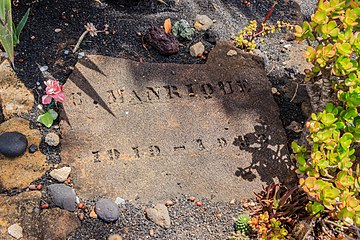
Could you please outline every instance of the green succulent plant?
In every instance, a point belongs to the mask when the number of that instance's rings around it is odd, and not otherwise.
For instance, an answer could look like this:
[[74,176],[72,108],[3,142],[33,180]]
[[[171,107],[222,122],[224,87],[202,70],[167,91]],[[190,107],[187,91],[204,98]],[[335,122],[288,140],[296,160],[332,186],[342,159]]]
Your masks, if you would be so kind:
[[249,235],[251,231],[250,227],[248,223],[250,219],[249,215],[245,214],[241,214],[237,219],[237,220],[235,224],[235,230],[247,235]]
[[[309,44],[304,57],[314,65],[307,73],[306,79],[315,81],[322,80],[323,86],[321,93],[321,97],[324,102],[324,107],[321,111],[312,114],[311,119],[307,121],[306,126],[310,132],[309,140],[310,150],[293,142],[292,147],[298,166],[297,173],[303,176],[300,180],[301,187],[309,195],[311,202],[307,205],[307,209],[315,218],[327,212],[331,217],[342,221],[347,225],[360,225],[360,173],[355,154],[355,144],[360,142],[360,118],[358,110],[360,103],[360,32],[360,5],[358,1],[350,0],[320,0],[316,12],[312,15],[310,23],[305,21],[301,26],[295,26],[297,41],[307,40]],[[329,92],[334,93],[330,99],[323,96],[329,97]]]

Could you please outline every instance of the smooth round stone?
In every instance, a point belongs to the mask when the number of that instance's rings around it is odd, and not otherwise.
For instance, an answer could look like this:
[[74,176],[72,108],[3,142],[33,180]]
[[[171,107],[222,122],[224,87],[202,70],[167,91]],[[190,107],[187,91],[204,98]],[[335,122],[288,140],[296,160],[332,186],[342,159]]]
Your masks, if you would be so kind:
[[28,143],[26,136],[24,134],[17,132],[6,132],[1,135],[0,136],[0,153],[7,157],[16,157],[22,155],[26,150]]
[[99,218],[105,221],[110,222],[115,221],[119,218],[120,214],[119,208],[118,207],[115,203],[108,199],[100,199],[96,202],[95,211]]

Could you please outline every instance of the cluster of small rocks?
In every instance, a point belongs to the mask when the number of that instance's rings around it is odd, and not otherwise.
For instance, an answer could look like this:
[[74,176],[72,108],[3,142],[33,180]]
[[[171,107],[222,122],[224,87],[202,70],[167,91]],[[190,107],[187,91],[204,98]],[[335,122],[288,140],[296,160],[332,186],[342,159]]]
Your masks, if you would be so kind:
[[[212,36],[208,36],[211,35],[208,31],[216,21],[211,19],[206,15],[197,15],[195,20],[194,27],[197,31],[202,32],[206,32],[205,36],[204,34],[204,39],[213,45],[216,41],[216,37]],[[190,55],[194,57],[202,57],[204,52],[205,52],[205,48],[204,44],[200,41],[190,47],[189,52],[190,50]]]
[[[134,211],[127,208],[133,208],[133,205],[129,204],[125,199],[118,197],[113,202],[111,199],[101,198],[94,202],[82,202],[77,196],[75,190],[71,187],[63,183],[55,183],[42,188],[41,184],[29,186],[30,193],[35,191],[41,194],[37,201],[41,201],[40,209],[34,211],[32,210],[26,214],[36,213],[39,218],[38,223],[30,223],[38,227],[37,224],[44,225],[38,229],[40,235],[46,239],[51,239],[66,238],[70,235],[76,236],[76,231],[82,226],[81,221],[85,224],[92,222],[97,225],[101,223],[94,223],[99,220],[104,224],[109,223],[113,223],[117,225],[122,224],[122,221],[128,221],[129,219],[126,220],[123,212]],[[174,201],[169,199],[161,203],[157,203],[151,207],[142,208],[143,214],[140,214],[141,209],[137,210],[144,220],[142,221],[149,221],[165,230],[171,228],[171,221],[169,211],[175,205]],[[32,228],[25,222],[16,222],[7,228],[7,233],[16,239],[26,238]],[[202,208],[204,203],[194,197],[189,197],[184,202],[191,203],[186,207]],[[60,178],[61,182],[67,176],[68,178],[71,171],[71,167],[63,167],[55,170],[58,172],[65,172],[66,174]],[[106,234],[110,236],[106,239],[122,239],[122,234]],[[151,228],[148,233],[152,237],[158,234],[158,230]],[[43,204],[46,200],[51,204]],[[43,193],[42,189],[47,189]],[[179,207],[183,207],[181,204]]]
[[[20,156],[25,153],[25,152],[28,147],[28,141],[26,136],[22,133],[15,131],[13,132],[5,132],[0,135],[0,153],[4,155],[5,157],[12,158]],[[56,146],[60,143],[60,139],[58,135],[52,132],[47,134],[45,138],[45,142],[50,146]],[[29,153],[33,153],[38,150],[38,146],[32,143],[29,147]]]
[[[144,38],[147,43],[157,49],[160,54],[165,55],[171,55],[175,54],[179,52],[179,43],[177,38],[184,40],[180,33],[175,32],[174,35],[165,31],[164,29],[157,27],[153,27],[146,33]],[[206,15],[197,15],[193,27],[199,32],[204,32],[203,39],[211,44],[215,44],[217,39],[216,35],[209,31],[212,26],[216,21],[211,19]],[[194,57],[202,57],[205,61],[206,57],[202,56],[205,51],[205,45],[200,41],[191,46],[189,49],[190,55]],[[182,25],[181,29],[187,29],[191,32],[191,35],[193,35],[193,29],[186,20],[183,19],[175,23],[174,28],[180,21]],[[191,36],[188,40],[193,38]],[[140,32],[138,35],[142,35]]]

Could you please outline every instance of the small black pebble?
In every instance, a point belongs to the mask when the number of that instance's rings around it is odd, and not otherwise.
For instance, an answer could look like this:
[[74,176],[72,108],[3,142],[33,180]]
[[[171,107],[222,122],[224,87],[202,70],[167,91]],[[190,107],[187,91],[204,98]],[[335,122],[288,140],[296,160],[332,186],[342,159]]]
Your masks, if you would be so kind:
[[31,145],[30,145],[29,149],[29,153],[35,153],[38,149],[37,145],[33,144]]

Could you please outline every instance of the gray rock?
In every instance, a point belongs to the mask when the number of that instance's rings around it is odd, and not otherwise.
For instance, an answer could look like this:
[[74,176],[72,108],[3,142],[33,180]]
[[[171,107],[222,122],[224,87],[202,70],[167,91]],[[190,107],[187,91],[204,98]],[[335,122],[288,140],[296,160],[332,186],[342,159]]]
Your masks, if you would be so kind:
[[71,171],[71,168],[69,167],[63,167],[59,169],[55,169],[50,172],[50,176],[60,182],[64,182],[68,177]]
[[211,19],[206,15],[197,15],[196,18],[196,22],[195,20],[194,26],[197,31],[207,31],[213,24],[213,20]]
[[0,153],[7,157],[16,157],[22,155],[26,150],[28,143],[28,142],[25,135],[21,133],[17,132],[6,132],[1,135],[0,136]]
[[156,224],[166,229],[170,227],[171,221],[170,223],[170,218],[169,213],[167,207],[163,204],[158,204],[154,207],[156,208],[152,208],[146,209],[146,214],[147,218]]
[[56,146],[60,143],[60,139],[58,135],[55,133],[52,132],[48,133],[45,137],[45,142],[50,146]]
[[108,199],[99,199],[96,203],[95,207],[95,211],[99,218],[105,221],[110,222],[115,221],[119,218],[120,214],[120,212],[118,206],[112,201]]
[[199,42],[195,44],[190,47],[190,52],[191,56],[196,57],[200,55],[202,55],[205,50],[205,48],[202,42]]
[[8,229],[8,233],[13,237],[17,239],[19,239],[23,237],[23,231],[22,227],[18,224],[15,224],[11,225]]
[[74,189],[64,184],[53,184],[47,187],[47,191],[55,205],[63,209],[70,211],[75,211],[76,205],[76,195]]

